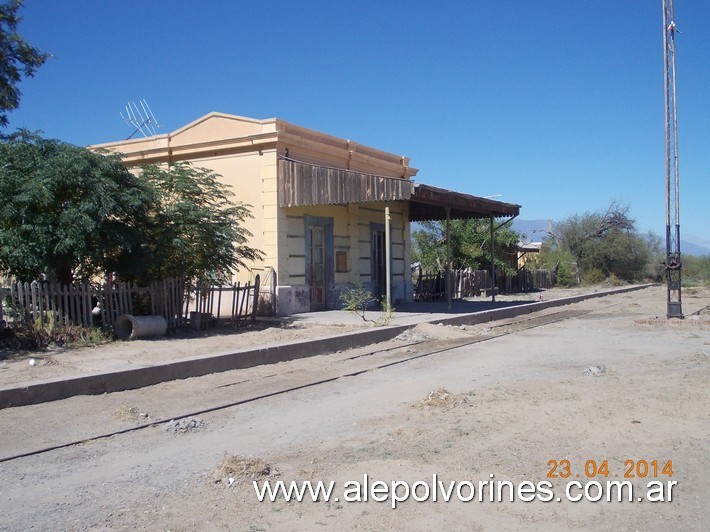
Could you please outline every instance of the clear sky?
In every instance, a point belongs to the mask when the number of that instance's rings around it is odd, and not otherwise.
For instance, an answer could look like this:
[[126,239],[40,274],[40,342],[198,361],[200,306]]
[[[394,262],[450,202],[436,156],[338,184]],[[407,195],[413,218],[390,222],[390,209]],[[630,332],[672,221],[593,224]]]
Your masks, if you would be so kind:
[[[127,138],[133,131],[119,116],[128,101],[147,100],[166,134],[212,111],[258,118],[274,117],[405,156],[420,170],[416,180],[425,183],[522,205],[521,219],[562,219],[572,214],[603,209],[613,200],[629,203],[640,230],[665,234],[665,175],[662,0],[337,1],[145,0],[26,0],[20,32],[29,42],[55,56],[20,86],[23,93],[20,109],[10,114],[10,130],[21,127],[82,146]],[[678,97],[682,238],[710,246],[710,4],[708,0],[676,0]]]

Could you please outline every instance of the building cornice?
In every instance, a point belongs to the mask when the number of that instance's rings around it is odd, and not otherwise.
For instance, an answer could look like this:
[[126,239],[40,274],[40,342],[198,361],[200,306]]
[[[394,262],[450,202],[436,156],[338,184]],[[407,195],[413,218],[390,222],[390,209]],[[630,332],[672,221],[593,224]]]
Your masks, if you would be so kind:
[[[89,149],[101,149],[121,154],[125,164],[129,166],[159,162],[170,162],[273,149],[283,152],[290,148],[300,148],[332,158],[335,163],[347,169],[366,171],[376,169],[380,172],[407,179],[417,174],[417,169],[409,167],[410,159],[380,150],[346,139],[340,138],[274,118],[260,120],[214,112],[206,115],[170,133],[139,139],[133,139],[90,146]],[[211,140],[188,140],[192,131],[200,132],[202,126],[209,132],[208,121],[220,120],[225,121],[233,120],[245,129],[260,130],[252,134],[218,138]],[[219,130],[222,134],[230,128],[228,123]]]

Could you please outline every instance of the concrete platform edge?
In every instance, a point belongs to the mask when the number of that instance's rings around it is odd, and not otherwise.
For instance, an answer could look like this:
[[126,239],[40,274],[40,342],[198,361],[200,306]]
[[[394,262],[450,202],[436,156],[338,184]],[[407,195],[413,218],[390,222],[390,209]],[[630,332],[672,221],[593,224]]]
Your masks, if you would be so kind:
[[[0,409],[9,407],[22,406],[63,399],[79,395],[92,395],[136,389],[165,382],[238,369],[293,360],[378,343],[392,339],[404,331],[417,325],[399,325],[372,329],[343,335],[262,348],[254,350],[188,359],[152,366],[112,372],[91,374],[71,378],[40,382],[25,386],[0,389]],[[551,308],[577,303],[589,299],[634,291],[653,285],[639,285],[546,301],[536,302],[421,322],[448,325],[471,325],[513,317]]]

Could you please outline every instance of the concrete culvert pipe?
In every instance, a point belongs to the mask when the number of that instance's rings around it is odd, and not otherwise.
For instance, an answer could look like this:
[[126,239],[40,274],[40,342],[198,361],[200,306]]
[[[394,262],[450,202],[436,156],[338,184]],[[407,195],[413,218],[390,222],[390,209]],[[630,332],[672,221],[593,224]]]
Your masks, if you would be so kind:
[[156,315],[144,316],[121,315],[115,320],[114,329],[117,337],[122,340],[129,340],[153,336],[164,335],[167,329],[167,323],[165,317]]

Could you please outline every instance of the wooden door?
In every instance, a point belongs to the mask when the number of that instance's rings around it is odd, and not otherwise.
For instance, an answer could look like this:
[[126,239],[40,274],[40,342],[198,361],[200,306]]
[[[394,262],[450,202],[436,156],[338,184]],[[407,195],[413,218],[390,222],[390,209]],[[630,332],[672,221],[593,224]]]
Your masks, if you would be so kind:
[[324,227],[320,225],[310,225],[308,229],[310,238],[310,249],[308,250],[309,256],[308,281],[310,293],[310,311],[326,309],[326,286],[327,280]]

